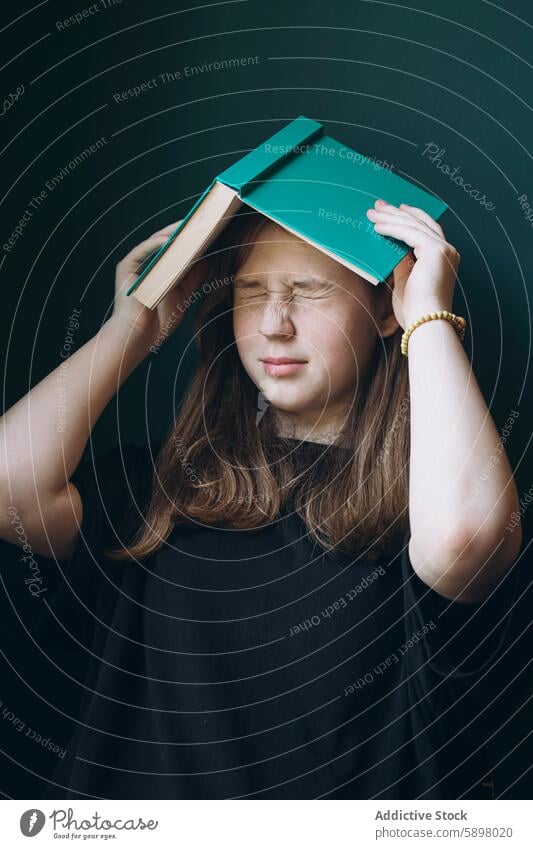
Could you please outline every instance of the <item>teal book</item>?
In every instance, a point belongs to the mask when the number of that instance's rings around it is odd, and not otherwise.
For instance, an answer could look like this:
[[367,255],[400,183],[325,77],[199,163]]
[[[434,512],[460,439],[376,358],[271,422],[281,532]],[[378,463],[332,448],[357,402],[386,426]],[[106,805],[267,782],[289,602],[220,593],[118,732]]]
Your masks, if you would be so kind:
[[211,243],[243,205],[261,213],[375,285],[385,280],[410,249],[405,243],[375,232],[366,212],[379,197],[396,206],[403,203],[420,208],[437,220],[448,207],[442,200],[325,133],[323,124],[303,116],[299,116],[225,170],[218,174],[127,291],[148,307],[154,308],[170,289],[177,284],[195,262],[208,252]]

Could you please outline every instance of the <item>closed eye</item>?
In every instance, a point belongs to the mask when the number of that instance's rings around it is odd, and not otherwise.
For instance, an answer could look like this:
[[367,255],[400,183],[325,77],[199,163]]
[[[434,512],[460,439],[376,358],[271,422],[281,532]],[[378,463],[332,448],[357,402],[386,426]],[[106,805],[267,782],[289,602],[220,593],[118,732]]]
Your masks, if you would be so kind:
[[318,297],[327,293],[330,291],[331,287],[327,286],[320,286],[312,287],[307,286],[303,287],[295,287],[294,294],[298,296],[305,297]]
[[[326,281],[316,280],[318,281],[305,281],[293,283],[293,289],[296,289],[300,292],[311,292],[319,290],[332,288],[332,284]],[[264,289],[263,284],[258,281],[250,280],[238,280],[234,285],[235,290],[241,290]]]
[[236,291],[253,292],[261,291],[262,287],[258,284],[250,282],[249,283],[245,283],[237,285],[234,287]]
[[251,283],[247,283],[235,287],[235,295],[239,298],[243,298],[247,300],[256,300],[261,297],[266,297],[266,292],[262,286]]
[[[328,296],[335,290],[335,285],[328,281],[319,279],[308,279],[310,280],[296,281],[292,283],[292,289],[285,293],[277,292],[272,292],[274,300],[278,300],[288,302],[302,298],[306,300],[319,298]],[[234,285],[234,289],[238,297],[256,301],[260,298],[264,299],[268,296],[268,292],[260,281],[252,280],[246,280],[242,279],[236,281]]]

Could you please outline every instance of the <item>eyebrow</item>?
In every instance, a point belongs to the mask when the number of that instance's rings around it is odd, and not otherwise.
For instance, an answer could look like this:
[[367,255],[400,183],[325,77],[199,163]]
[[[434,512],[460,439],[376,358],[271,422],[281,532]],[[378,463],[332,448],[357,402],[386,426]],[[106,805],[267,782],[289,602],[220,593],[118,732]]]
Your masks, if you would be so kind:
[[[317,283],[322,284],[332,282],[315,276],[303,276],[297,277],[292,281],[290,281],[285,278],[282,282],[288,285],[299,285],[305,287],[310,287],[311,285]],[[251,283],[251,284],[259,282],[250,274],[249,276],[239,277],[235,278],[234,284],[242,282]]]

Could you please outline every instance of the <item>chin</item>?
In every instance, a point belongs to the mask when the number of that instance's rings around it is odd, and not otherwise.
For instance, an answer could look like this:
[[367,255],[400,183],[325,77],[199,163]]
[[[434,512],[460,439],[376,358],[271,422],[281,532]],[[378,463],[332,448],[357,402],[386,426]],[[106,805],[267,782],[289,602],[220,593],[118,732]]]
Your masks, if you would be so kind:
[[310,409],[316,409],[317,405],[317,398],[311,393],[303,388],[297,388],[293,385],[272,385],[272,380],[268,384],[262,380],[261,390],[267,402],[271,404],[281,411],[289,413],[302,413]]

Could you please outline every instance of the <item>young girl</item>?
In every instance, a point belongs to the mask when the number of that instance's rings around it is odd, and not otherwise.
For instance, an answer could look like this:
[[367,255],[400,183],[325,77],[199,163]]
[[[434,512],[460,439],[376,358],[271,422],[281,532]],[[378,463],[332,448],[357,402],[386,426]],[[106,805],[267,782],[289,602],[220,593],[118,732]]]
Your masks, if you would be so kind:
[[[7,509],[15,507],[34,554],[56,559],[62,578],[59,593],[47,603],[47,626],[61,645],[75,648],[87,673],[65,675],[64,687],[82,694],[77,715],[58,693],[58,708],[72,726],[73,735],[44,798],[312,798],[457,799],[503,795],[508,787],[494,785],[493,770],[507,756],[498,727],[516,692],[502,688],[502,673],[526,665],[519,636],[529,619],[520,522],[511,522],[519,504],[511,468],[453,322],[436,316],[414,327],[404,356],[400,348],[402,332],[427,313],[451,309],[459,257],[436,222],[421,210],[378,201],[367,213],[375,231],[404,241],[412,250],[387,282],[376,287],[258,213],[243,213],[230,223],[209,253],[153,312],[123,294],[143,263],[177,226],[173,224],[136,247],[118,266],[114,312],[97,335],[69,358],[66,374],[67,422],[58,432],[56,375],[54,371],[4,415],[2,537],[20,546]],[[194,339],[199,363],[170,433],[162,443],[121,445],[97,462],[79,462],[98,417],[131,371],[179,325],[187,308],[197,302]]]

